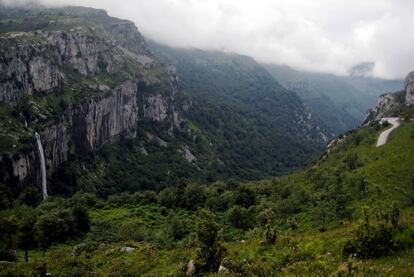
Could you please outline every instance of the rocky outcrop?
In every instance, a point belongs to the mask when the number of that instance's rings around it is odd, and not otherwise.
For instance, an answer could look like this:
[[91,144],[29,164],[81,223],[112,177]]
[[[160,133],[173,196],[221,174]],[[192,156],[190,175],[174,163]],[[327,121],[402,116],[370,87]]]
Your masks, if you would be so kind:
[[[30,33],[15,35],[8,35],[4,37],[0,37],[0,45],[4,48],[0,57],[0,103],[6,103],[12,106],[16,105],[21,96],[25,93],[30,95],[37,92],[47,92],[58,89],[62,86],[63,77],[58,68],[58,64],[53,60],[53,56],[48,52],[48,45],[43,41],[37,42],[35,34]],[[31,43],[37,43],[35,46]]]
[[384,117],[394,117],[399,115],[397,114],[407,106],[414,104],[414,71],[409,73],[405,80],[405,86],[404,90],[392,93],[381,95],[376,106],[369,110],[366,117],[363,122],[363,125],[366,125],[372,122],[377,121]]
[[413,71],[406,77],[405,82],[405,103],[406,105],[410,105],[414,104],[414,71]]
[[[153,121],[170,127],[165,131],[173,136],[175,131],[184,130],[182,112],[192,104],[177,93],[176,83],[178,79],[174,70],[160,63],[145,46],[145,41],[133,23],[123,20],[104,18],[95,22],[97,16],[107,17],[106,13],[99,10],[75,8],[63,8],[57,15],[68,14],[63,23],[50,22],[49,26],[69,24],[68,27],[17,33],[9,33],[0,37],[0,46],[2,50],[0,57],[0,104],[16,109],[23,95],[37,95],[45,100],[49,94],[70,93],[74,101],[68,105],[63,104],[60,114],[52,114],[40,104],[30,102],[30,110],[40,118],[28,122],[28,128],[33,134],[37,131],[43,146],[47,174],[49,178],[61,164],[66,161],[71,153],[81,156],[99,149],[103,144],[115,142],[121,134],[135,135],[139,121]],[[0,155],[1,182],[24,186],[28,184],[41,184],[38,150],[34,139],[26,143],[24,149],[11,154]],[[84,25],[77,24],[77,17],[88,17],[81,20],[88,20],[91,13],[92,21]],[[46,10],[41,12],[56,14],[58,9]]]
[[371,122],[378,121],[385,116],[386,116],[390,113],[389,112],[396,108],[400,106],[401,104],[399,100],[401,92],[397,93],[393,93],[381,95],[376,106],[369,110],[369,111],[366,117],[363,122],[364,125],[369,123]]
[[113,61],[111,55],[111,51],[112,45],[104,43],[101,39],[90,35],[88,35],[89,29],[82,27],[78,27],[69,32],[57,31],[40,34],[46,38],[50,47],[57,52],[57,55],[59,64],[65,64],[70,66],[79,72],[84,75],[94,75],[101,72],[111,72]]
[[186,276],[193,276],[196,272],[196,268],[195,264],[193,260],[190,260],[187,265],[186,270]]
[[90,152],[108,142],[113,142],[117,135],[124,131],[129,133],[135,127],[139,119],[139,115],[137,83],[133,81],[129,80],[117,87],[108,95],[103,95],[96,98],[89,99],[76,104],[73,119],[75,127],[74,130],[74,139],[77,149],[81,153]]

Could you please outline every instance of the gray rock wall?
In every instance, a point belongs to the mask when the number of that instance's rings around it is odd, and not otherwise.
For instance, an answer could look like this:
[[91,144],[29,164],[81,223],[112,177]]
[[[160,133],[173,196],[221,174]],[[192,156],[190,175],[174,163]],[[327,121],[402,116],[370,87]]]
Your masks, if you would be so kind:
[[414,71],[413,71],[406,77],[405,82],[406,93],[405,94],[405,103],[406,105],[410,105],[414,104]]
[[[177,77],[161,66],[147,49],[143,38],[132,23],[128,21],[121,21],[106,28],[77,27],[68,30],[40,31],[5,35],[0,38],[0,45],[4,50],[0,56],[0,103],[14,108],[24,94],[38,94],[43,96],[52,91],[59,93],[65,84],[64,67],[68,67],[91,79],[99,73],[111,73],[115,64],[120,70],[127,60],[134,59],[141,64],[143,63],[135,57],[145,57],[144,71],[159,65],[157,71],[166,76],[163,80],[154,77],[154,81],[145,80],[146,73],[138,70],[134,76],[127,78],[112,89],[103,84],[95,86],[100,93],[82,97],[65,110],[64,114],[59,116],[59,121],[51,121],[38,130],[44,150],[47,174],[49,178],[59,166],[68,159],[71,151],[79,155],[84,155],[99,148],[106,143],[114,143],[121,133],[134,134],[139,121],[169,122],[171,127],[168,131],[171,135],[175,129],[181,128],[182,121],[180,102],[187,110],[190,102],[176,99],[176,83]],[[33,141],[24,152],[0,156],[1,182],[11,182],[21,186],[32,184],[40,185],[40,169],[35,145]],[[140,88],[139,83],[145,83],[145,88]],[[98,31],[101,35],[90,34]]]

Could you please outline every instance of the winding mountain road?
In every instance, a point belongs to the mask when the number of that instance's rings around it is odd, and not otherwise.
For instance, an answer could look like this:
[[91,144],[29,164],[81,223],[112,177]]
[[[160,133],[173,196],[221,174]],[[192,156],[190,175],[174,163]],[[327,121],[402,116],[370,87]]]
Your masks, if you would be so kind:
[[391,124],[392,126],[392,127],[382,132],[378,138],[378,140],[376,146],[378,147],[383,145],[387,143],[390,133],[395,129],[400,126],[399,118],[397,117],[390,117],[386,118],[382,118],[380,122],[382,123],[385,121]]

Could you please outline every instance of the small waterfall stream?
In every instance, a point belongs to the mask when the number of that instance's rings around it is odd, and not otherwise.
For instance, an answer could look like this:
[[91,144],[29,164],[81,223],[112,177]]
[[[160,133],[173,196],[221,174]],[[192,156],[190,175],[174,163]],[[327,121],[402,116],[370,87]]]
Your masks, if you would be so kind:
[[46,173],[46,169],[44,153],[43,147],[41,141],[40,136],[36,131],[35,135],[37,143],[39,157],[40,159],[41,174],[42,184],[42,195],[44,200],[48,198],[47,188]]

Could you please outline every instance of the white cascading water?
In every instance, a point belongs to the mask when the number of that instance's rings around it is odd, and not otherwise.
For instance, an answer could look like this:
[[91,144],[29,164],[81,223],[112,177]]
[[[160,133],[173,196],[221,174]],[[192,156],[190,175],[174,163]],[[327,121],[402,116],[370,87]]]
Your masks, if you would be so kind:
[[42,195],[44,200],[48,198],[47,188],[46,173],[46,168],[45,161],[44,152],[41,141],[40,136],[36,131],[35,135],[37,142],[38,152],[40,160],[41,177],[42,181]]

